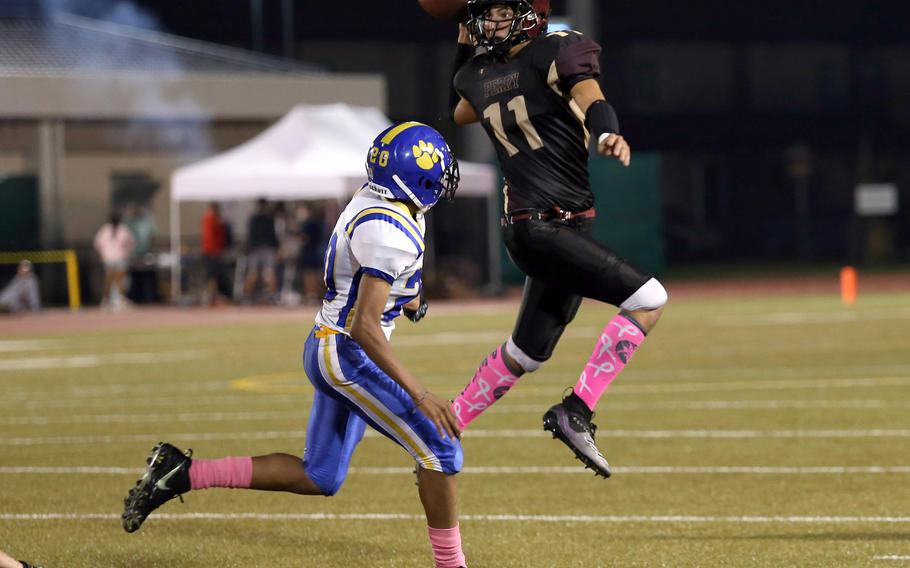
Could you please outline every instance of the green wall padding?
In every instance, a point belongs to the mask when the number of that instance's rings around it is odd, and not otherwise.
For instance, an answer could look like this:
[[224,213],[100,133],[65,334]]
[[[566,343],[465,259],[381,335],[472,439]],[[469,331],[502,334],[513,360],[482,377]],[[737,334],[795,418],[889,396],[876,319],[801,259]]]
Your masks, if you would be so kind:
[[[589,162],[590,180],[595,193],[595,205],[597,212],[594,235],[596,239],[610,247],[644,271],[659,274],[665,266],[665,256],[660,191],[660,156],[658,153],[635,153],[629,168],[624,168],[614,160],[594,155]],[[520,284],[525,277],[512,262],[503,245],[502,250],[502,271],[504,284]]]
[[652,153],[635,153],[629,168],[623,167],[613,160],[598,156],[591,159],[589,168],[591,181],[596,197],[597,221],[595,228],[595,238],[609,246],[641,269],[658,275],[664,269],[665,261],[660,189],[660,154]]
[[0,176],[0,250],[12,251],[31,250],[38,249],[40,244],[39,221],[39,201],[37,179],[33,176]]

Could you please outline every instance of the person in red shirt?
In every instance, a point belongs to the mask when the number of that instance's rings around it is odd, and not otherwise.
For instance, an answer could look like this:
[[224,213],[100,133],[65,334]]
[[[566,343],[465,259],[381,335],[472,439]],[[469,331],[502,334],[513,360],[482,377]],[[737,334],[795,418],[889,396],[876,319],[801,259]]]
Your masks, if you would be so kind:
[[226,245],[226,231],[220,213],[218,203],[211,202],[202,217],[202,250],[206,274],[206,295],[207,301],[211,306],[228,301],[220,292],[219,285],[222,279],[223,269],[223,256]]

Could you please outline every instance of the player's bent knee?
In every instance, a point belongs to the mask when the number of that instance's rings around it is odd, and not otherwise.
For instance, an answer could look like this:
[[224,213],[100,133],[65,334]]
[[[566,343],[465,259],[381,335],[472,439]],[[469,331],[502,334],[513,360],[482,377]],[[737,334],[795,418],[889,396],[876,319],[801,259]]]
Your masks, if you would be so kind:
[[340,489],[344,482],[344,478],[336,479],[313,480],[314,484],[319,488],[322,495],[329,497],[334,496]]
[[656,310],[663,307],[668,302],[668,295],[662,284],[656,278],[651,278],[620,305],[620,308],[630,312],[640,310]]
[[450,475],[459,473],[462,469],[464,460],[462,446],[458,439],[439,439],[431,446],[435,460],[425,460],[421,458],[417,458],[417,466],[426,469]]
[[510,336],[505,346],[506,352],[525,372],[532,372],[538,369],[545,361],[537,360],[526,353],[516,345],[512,337]]
[[328,497],[335,495],[340,489],[346,479],[346,475],[331,471],[320,471],[314,468],[306,468],[306,473],[315,486],[319,489],[321,494]]

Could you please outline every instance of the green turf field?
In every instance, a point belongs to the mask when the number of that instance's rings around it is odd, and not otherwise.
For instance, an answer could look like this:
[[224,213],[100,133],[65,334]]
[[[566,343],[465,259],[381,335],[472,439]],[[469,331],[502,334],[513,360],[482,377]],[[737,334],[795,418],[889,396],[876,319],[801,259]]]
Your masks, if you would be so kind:
[[[563,445],[543,435],[540,416],[574,381],[611,309],[586,303],[546,367],[520,381],[513,391],[473,424],[464,438],[465,471],[459,478],[463,536],[470,567],[721,566],[909,566],[910,556],[910,295],[865,295],[850,309],[831,297],[672,301],[660,325],[597,407],[598,441],[616,471],[606,482],[583,470]],[[299,352],[310,325],[303,314],[300,322],[2,338],[0,347],[0,550],[54,567],[272,567],[430,567],[432,562],[408,455],[387,440],[371,435],[360,445],[345,487],[333,498],[213,489],[164,505],[135,535],[123,532],[119,520],[123,498],[140,471],[149,448],[160,439],[194,449],[196,457],[302,451],[311,390],[299,366]],[[393,342],[402,359],[440,395],[455,396],[483,356],[510,332],[513,309],[432,311],[418,326],[402,320]]]

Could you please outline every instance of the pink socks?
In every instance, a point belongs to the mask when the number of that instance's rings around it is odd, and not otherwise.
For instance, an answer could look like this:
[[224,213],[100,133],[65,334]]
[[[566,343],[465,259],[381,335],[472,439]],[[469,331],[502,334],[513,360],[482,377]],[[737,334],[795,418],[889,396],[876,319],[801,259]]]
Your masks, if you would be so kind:
[[[621,314],[614,317],[603,330],[590,358],[573,389],[575,394],[592,410],[607,387],[625,366],[646,336],[638,325],[629,318]],[[505,394],[520,378],[507,368],[503,356],[504,347],[500,346],[483,361],[466,387],[453,401],[452,408],[462,429],[468,426],[473,420]],[[529,361],[518,361],[528,371],[533,371],[541,364],[525,356]]]
[[461,394],[454,399],[452,409],[459,421],[461,428],[465,427],[511,388],[519,378],[506,367],[502,352],[504,347],[500,346],[483,361],[470,382]]
[[211,460],[193,459],[189,471],[190,483],[193,490],[212,487],[249,488],[252,480],[252,459],[249,455],[242,457],[229,457]]
[[429,537],[434,556],[435,568],[453,568],[466,567],[466,562],[464,554],[462,550],[461,539],[459,526],[457,524],[454,528],[440,529],[428,527]]
[[617,315],[605,327],[595,348],[578,381],[573,390],[577,396],[583,400],[589,409],[593,410],[604,391],[626,365],[638,347],[644,339],[644,334],[637,325],[622,315]]

